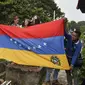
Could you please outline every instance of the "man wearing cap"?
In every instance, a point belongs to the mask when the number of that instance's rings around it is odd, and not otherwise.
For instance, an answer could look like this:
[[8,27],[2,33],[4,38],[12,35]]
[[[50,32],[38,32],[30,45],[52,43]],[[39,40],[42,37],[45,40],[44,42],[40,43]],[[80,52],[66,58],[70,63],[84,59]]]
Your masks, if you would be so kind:
[[[68,85],[73,85],[72,78],[74,81],[74,85],[79,85],[78,80],[78,73],[79,69],[82,65],[82,59],[81,55],[80,51],[81,53],[82,44],[80,40],[80,38],[81,32],[78,30],[74,30],[71,34],[70,36],[65,30],[65,33],[66,43],[63,43],[67,45],[65,45],[65,49],[68,61],[71,68],[69,69],[71,70],[66,70],[67,75],[67,79]],[[65,18],[65,27],[66,29],[67,22]]]

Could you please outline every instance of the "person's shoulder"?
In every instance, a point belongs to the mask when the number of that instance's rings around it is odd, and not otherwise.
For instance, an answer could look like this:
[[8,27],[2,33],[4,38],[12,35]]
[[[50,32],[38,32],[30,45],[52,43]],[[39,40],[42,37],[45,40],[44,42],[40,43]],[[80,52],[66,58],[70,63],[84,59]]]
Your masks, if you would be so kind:
[[75,45],[82,47],[82,43],[81,40],[78,40],[78,43]]
[[80,40],[79,41],[79,42],[82,46],[82,41]]

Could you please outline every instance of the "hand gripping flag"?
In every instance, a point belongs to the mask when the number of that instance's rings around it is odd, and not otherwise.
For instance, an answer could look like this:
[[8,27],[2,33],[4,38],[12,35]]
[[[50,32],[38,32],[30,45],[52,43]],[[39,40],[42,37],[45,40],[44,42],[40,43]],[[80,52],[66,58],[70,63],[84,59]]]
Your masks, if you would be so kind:
[[23,65],[36,66],[47,67],[59,69],[69,69],[69,67],[68,62],[65,54],[64,45],[64,20],[62,19],[54,21],[51,22],[48,22],[43,24],[32,26],[22,29],[19,28],[19,27],[3,25],[0,25],[0,59],[4,59],[15,62],[15,63]]

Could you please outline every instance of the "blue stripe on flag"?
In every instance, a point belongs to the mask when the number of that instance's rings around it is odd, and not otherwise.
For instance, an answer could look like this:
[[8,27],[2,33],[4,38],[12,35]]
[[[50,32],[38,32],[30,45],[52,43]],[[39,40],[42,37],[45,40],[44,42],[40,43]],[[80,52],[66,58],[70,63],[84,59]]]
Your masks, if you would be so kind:
[[32,38],[27,39],[26,37],[26,39],[18,38],[13,38],[13,39],[8,36],[4,35],[0,35],[0,41],[1,39],[0,44],[0,48],[6,48],[18,50],[29,50],[39,54],[65,54],[64,47],[64,36],[59,36],[47,38],[45,38],[39,39],[41,38],[33,39],[34,38],[30,39]]

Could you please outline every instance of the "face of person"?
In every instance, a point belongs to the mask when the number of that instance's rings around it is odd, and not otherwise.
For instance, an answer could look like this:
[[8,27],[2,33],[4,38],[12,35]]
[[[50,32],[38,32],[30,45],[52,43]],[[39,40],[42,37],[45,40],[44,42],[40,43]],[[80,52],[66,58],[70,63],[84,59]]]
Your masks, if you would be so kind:
[[73,32],[72,35],[72,41],[74,41],[78,40],[79,37],[78,37],[77,33]]
[[19,20],[20,19],[15,19],[14,22],[16,24],[18,24]]
[[28,27],[29,21],[27,19],[26,19],[24,23],[26,27],[27,25]]
[[36,14],[32,19],[32,24],[35,25],[36,23],[36,19],[37,21],[38,17]]
[[33,16],[32,21],[33,26],[35,24],[35,20]]

